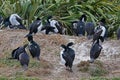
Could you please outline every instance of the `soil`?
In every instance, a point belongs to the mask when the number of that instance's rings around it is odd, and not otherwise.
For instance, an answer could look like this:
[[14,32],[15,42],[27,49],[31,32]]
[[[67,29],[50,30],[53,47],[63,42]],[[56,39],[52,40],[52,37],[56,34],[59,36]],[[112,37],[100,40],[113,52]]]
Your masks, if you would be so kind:
[[[92,44],[91,40],[89,40],[85,37],[80,37],[64,35],[56,34],[47,35],[40,33],[38,33],[34,35],[34,41],[35,41],[40,45],[41,51],[40,59],[41,59],[40,63],[46,61],[45,65],[46,64],[49,63],[52,67],[45,68],[43,71],[41,67],[39,70],[36,70],[36,68],[29,67],[28,71],[24,72],[26,77],[36,77],[42,80],[79,80],[83,78],[87,78],[91,77],[89,73],[79,71],[77,65],[82,61],[86,61],[90,59],[89,56],[90,49]],[[101,61],[105,67],[109,72],[108,74],[103,77],[107,77],[110,78],[115,77],[119,77],[120,75],[120,41],[115,39],[113,40],[109,39],[102,43],[101,43],[103,48],[101,53],[98,59],[97,60]],[[18,47],[24,45],[22,44],[28,43],[26,38],[23,37],[29,32],[26,30],[12,30],[2,29],[4,30],[0,30],[0,58],[1,60],[10,57],[12,50]],[[75,51],[76,54],[75,59],[73,65],[73,72],[70,72],[65,69],[65,66],[60,63],[60,58],[59,54],[61,49],[60,50],[60,45],[62,44],[66,44],[71,41],[75,43],[74,44],[72,47]],[[16,73],[19,69],[21,67],[17,66],[10,67],[4,66],[1,62],[0,64],[0,76],[2,76],[13,77],[14,73]],[[45,69],[47,71],[44,71]],[[44,74],[40,74],[43,73],[44,72]],[[49,75],[44,75],[47,74]]]

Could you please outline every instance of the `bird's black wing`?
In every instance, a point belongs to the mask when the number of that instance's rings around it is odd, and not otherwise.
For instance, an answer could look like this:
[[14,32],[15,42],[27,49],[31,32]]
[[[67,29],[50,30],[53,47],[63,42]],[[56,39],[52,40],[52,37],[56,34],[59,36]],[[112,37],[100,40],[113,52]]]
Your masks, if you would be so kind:
[[19,48],[19,47],[15,49],[14,49],[11,54],[11,55],[13,59],[17,59],[16,56],[16,52]]
[[90,54],[90,58],[96,59],[96,57],[97,59],[101,51],[102,47],[102,46],[97,43],[93,44],[93,46],[91,47]]
[[96,58],[94,59],[98,58],[101,52],[102,48],[102,46],[98,44],[97,47],[94,58]]
[[22,23],[22,19],[18,17],[16,17],[16,19],[21,25]]
[[40,55],[40,49],[39,45],[33,43],[32,45],[29,45],[29,50],[32,56],[32,57],[36,57]]
[[73,49],[69,48],[68,55],[70,60],[73,62],[75,57],[75,51]]
[[41,22],[40,20],[35,20],[32,24],[31,23],[29,27],[30,31],[29,33],[31,33],[29,34],[36,33],[37,32],[37,28],[40,26]]

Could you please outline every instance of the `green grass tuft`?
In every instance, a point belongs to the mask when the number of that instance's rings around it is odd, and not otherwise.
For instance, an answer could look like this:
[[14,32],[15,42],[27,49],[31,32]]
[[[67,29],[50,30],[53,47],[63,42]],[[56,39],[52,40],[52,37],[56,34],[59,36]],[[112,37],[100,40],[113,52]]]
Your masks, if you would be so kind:
[[33,78],[29,77],[31,78],[25,77],[9,77],[11,78],[5,77],[0,77],[0,80],[41,80],[38,78]]
[[90,80],[110,80],[108,78],[98,77],[94,77],[90,78]]
[[100,67],[95,67],[94,69],[90,69],[90,75],[93,76],[103,76],[108,73],[107,72],[105,69],[104,69]]
[[0,67],[14,67],[12,66],[16,67],[14,66],[20,66],[20,64],[18,60],[9,59],[3,58],[5,59],[0,59]]
[[87,78],[83,78],[79,80],[120,80],[120,78],[114,77],[116,78],[112,78],[100,77],[90,77],[89,79]]
[[120,80],[120,76],[119,78],[115,77],[115,78],[110,79],[112,80]]
[[95,62],[91,64],[87,61],[81,61],[77,66],[79,70],[79,71],[83,72],[87,72],[92,76],[94,77],[99,76],[103,76],[109,72],[104,68],[104,67],[102,62],[97,60]]

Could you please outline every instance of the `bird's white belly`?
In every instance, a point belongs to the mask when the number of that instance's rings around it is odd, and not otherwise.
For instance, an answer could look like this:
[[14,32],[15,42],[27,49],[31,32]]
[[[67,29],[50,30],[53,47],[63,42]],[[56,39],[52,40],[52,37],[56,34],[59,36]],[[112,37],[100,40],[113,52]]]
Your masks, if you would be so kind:
[[41,24],[38,28],[38,32],[40,32],[42,28],[43,24],[42,26],[42,22]]
[[10,19],[10,23],[13,25],[20,25],[20,23],[16,20],[17,19],[13,17],[11,18]]
[[60,52],[61,64],[65,64],[66,62],[62,56],[63,52],[63,51]]

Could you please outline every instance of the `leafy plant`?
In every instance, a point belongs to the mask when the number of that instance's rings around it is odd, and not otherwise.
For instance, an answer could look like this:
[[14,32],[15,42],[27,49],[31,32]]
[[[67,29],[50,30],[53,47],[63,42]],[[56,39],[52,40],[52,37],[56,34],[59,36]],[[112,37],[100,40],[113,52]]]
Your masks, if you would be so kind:
[[[120,18],[119,14],[120,10],[120,1],[118,0],[84,0],[1,0],[0,3],[0,15],[1,15],[5,18],[9,16],[10,14],[15,13],[19,14],[25,21],[26,26],[28,26],[35,18],[40,17],[45,23],[47,16],[52,15],[61,23],[63,27],[67,28],[69,32],[69,34],[72,33],[71,28],[71,22],[78,19],[82,14],[86,14],[88,18],[87,22],[88,21],[90,21],[94,22],[94,24],[102,18],[105,18],[106,20],[106,24],[109,31],[109,36],[111,37],[116,30],[120,25],[119,24]],[[114,28],[111,28],[112,27]]]

